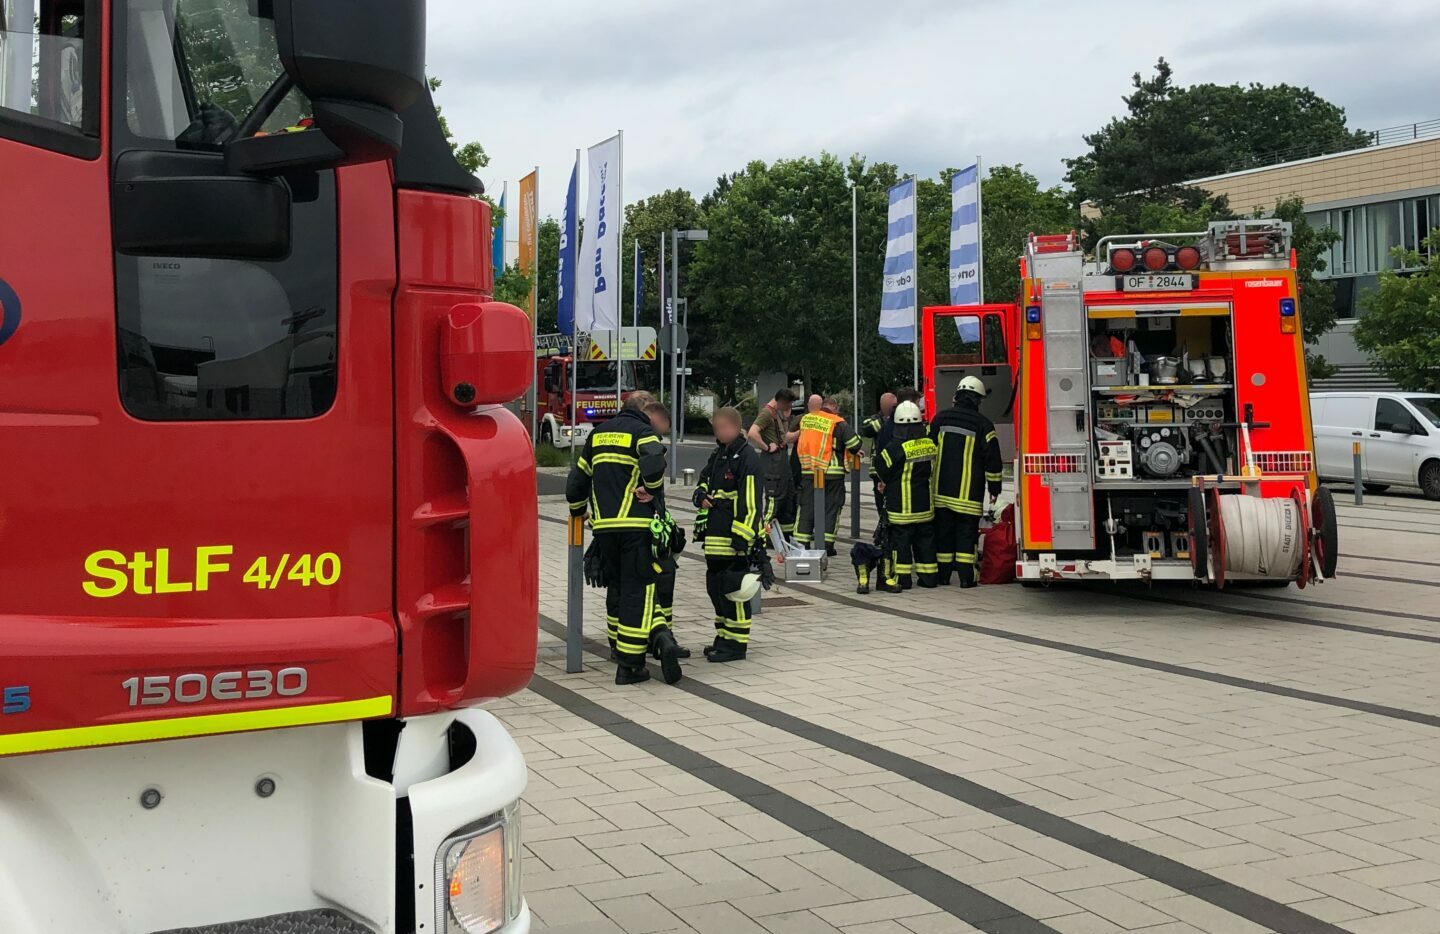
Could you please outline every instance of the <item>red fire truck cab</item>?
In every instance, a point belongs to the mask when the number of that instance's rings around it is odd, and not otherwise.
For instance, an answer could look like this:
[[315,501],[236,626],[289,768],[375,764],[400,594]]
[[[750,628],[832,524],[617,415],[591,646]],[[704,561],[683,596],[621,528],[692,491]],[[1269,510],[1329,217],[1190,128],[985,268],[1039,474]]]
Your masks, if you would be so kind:
[[518,803],[527,775],[518,747],[483,703],[524,688],[535,661],[538,569],[534,462],[524,427],[501,406],[526,392],[533,370],[528,321],[517,309],[491,301],[490,209],[448,148],[424,77],[425,4],[387,0],[0,0],[0,464],[0,548],[5,586],[0,591],[0,931],[140,934],[186,929],[517,934],[530,926],[519,883]]
[[590,339],[582,334],[579,340],[582,356],[577,365],[572,358],[572,337],[567,334],[538,335],[536,343],[537,427],[540,442],[551,444],[558,448],[581,447],[595,426],[615,416],[623,403],[637,388],[636,362],[590,359]]
[[1022,581],[1191,579],[1220,585],[1237,580],[1305,584],[1334,575],[1337,545],[1333,499],[1316,481],[1302,333],[1290,227],[1279,220],[1213,222],[1205,232],[1104,238],[1088,262],[1073,235],[1030,237],[1022,263],[1020,302],[1015,305],[926,308],[922,336],[929,406],[947,405],[960,376],[976,372],[992,390],[985,407],[997,424],[1010,424],[1017,511],[1017,575]]

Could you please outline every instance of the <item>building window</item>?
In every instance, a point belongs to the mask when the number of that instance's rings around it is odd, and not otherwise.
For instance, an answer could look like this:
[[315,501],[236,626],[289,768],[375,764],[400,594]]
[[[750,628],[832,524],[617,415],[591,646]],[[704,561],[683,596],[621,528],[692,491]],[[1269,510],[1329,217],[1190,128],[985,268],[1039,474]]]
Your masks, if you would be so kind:
[[1373,272],[1396,268],[1398,264],[1392,251],[1402,243],[1400,201],[1369,205],[1364,208],[1366,218],[1367,264],[1365,272]]
[[1423,258],[1430,256],[1425,242],[1434,228],[1440,227],[1440,195],[1406,200],[1402,202],[1402,214],[1404,246],[1407,250],[1418,252]]

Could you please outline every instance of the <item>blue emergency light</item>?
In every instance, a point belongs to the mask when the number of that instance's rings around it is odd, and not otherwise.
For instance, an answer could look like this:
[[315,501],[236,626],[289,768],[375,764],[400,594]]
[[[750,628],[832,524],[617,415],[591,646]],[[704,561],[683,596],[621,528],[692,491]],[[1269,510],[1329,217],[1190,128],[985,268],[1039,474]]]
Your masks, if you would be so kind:
[[1038,306],[1029,306],[1026,310],[1026,317],[1027,323],[1034,324],[1040,323],[1041,319],[1041,308]]
[[1281,317],[1292,317],[1296,315],[1297,307],[1295,299],[1287,297],[1280,299],[1279,309]]

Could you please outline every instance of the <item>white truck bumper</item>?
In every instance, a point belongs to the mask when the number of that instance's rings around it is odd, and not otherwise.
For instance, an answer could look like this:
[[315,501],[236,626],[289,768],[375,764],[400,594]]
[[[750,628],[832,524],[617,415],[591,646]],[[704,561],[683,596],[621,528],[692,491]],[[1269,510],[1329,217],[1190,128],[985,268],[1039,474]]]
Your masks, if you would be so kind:
[[583,447],[594,427],[592,423],[583,422],[573,426],[561,424],[557,424],[553,431],[553,444],[558,449],[567,449],[571,447]]
[[[451,836],[472,834],[517,811],[527,772],[519,749],[493,715],[471,708],[407,720],[395,758],[393,783],[367,775],[361,723],[347,723],[42,754],[0,760],[0,839],[7,844],[0,858],[0,930],[10,934],[150,934],[183,927],[330,911],[357,923],[357,929],[385,934],[410,928],[412,918],[397,918],[396,851],[414,853],[413,919],[417,930],[448,934],[443,922],[445,891],[436,903],[436,852]],[[512,887],[502,934],[525,934],[530,926],[528,909],[518,894],[518,868],[491,882]],[[474,736],[474,756],[451,771],[447,731],[454,723]],[[518,820],[511,822],[505,853],[520,859]],[[408,804],[410,841],[396,845]]]

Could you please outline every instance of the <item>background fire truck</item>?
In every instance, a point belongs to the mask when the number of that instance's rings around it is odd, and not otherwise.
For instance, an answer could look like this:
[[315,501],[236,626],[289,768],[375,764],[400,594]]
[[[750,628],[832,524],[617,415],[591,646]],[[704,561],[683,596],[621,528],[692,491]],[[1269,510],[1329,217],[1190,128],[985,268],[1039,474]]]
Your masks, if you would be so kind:
[[1337,552],[1335,507],[1330,492],[1317,484],[1290,225],[1272,219],[1213,222],[1205,232],[1104,238],[1088,263],[1074,235],[1030,237],[1023,255],[1019,304],[926,308],[922,334],[928,404],[946,406],[961,375],[977,374],[993,389],[984,407],[998,425],[1008,425],[1017,499],[1017,577],[1032,582],[1066,579],[1192,579],[1224,586],[1228,580],[1305,584],[1334,575]]
[[5,470],[0,516],[5,582],[0,599],[0,931],[138,934],[221,924],[226,932],[526,932],[531,922],[521,894],[518,807],[527,769],[515,742],[481,704],[525,687],[535,664],[538,569],[535,470],[526,429],[502,405],[524,394],[534,371],[528,319],[515,308],[491,301],[490,211],[445,141],[424,79],[425,4],[387,0],[0,0],[0,195],[11,223],[0,225],[0,422]]
[[612,331],[592,335],[581,332],[577,339],[582,353],[579,361],[571,361],[572,337],[562,333],[539,335],[536,340],[537,430],[540,442],[563,448],[583,445],[594,426],[614,416],[625,399],[637,389],[637,362],[654,362],[657,358],[657,338],[654,328],[621,328],[618,341]]

